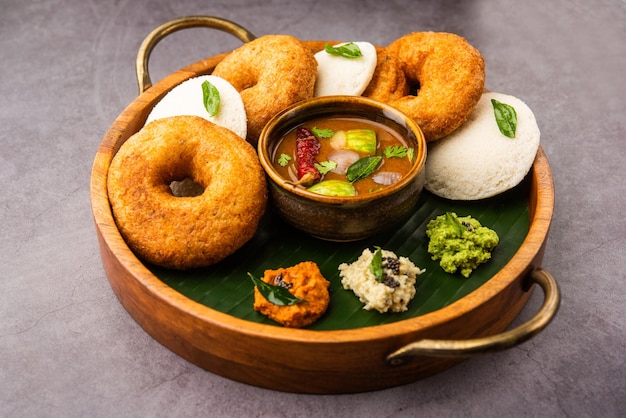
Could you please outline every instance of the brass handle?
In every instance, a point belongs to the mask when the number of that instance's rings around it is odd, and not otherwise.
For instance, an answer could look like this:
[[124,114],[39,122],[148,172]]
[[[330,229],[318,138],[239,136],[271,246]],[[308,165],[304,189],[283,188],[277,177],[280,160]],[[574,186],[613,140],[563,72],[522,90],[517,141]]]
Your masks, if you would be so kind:
[[233,22],[221,18],[209,16],[185,16],[168,21],[154,29],[144,40],[139,48],[136,60],[136,75],[140,94],[142,93],[152,85],[148,69],[148,60],[153,49],[161,39],[174,32],[183,29],[194,27],[208,27],[224,31],[236,37],[245,43],[253,40],[257,37],[241,26]]
[[408,344],[387,356],[386,363],[391,366],[399,366],[405,364],[416,356],[443,357],[466,357],[495,352],[510,348],[528,340],[543,330],[551,321],[558,311],[560,303],[560,291],[557,283],[553,276],[541,268],[532,270],[529,277],[531,284],[536,283],[541,287],[544,293],[544,302],[539,311],[528,321],[516,328],[493,336],[466,340],[443,340],[425,339]]

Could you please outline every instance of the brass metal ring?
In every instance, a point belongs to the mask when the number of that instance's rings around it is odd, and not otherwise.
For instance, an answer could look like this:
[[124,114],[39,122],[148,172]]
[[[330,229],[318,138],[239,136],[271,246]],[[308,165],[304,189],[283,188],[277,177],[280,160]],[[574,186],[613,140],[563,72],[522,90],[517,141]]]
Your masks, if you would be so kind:
[[208,27],[224,31],[236,37],[245,43],[253,40],[257,37],[243,27],[231,21],[225,19],[209,16],[184,16],[164,23],[153,30],[143,41],[139,48],[136,60],[136,75],[140,94],[142,93],[152,85],[148,69],[148,63],[151,52],[160,40],[172,33],[179,30],[194,27]]
[[543,330],[551,321],[558,311],[560,303],[560,292],[557,282],[551,274],[541,268],[536,268],[530,274],[529,279],[531,284],[536,283],[541,287],[544,293],[544,301],[542,307],[533,317],[523,324],[511,330],[493,336],[464,340],[443,340],[425,339],[408,344],[387,356],[386,364],[390,366],[399,366],[407,363],[416,356],[460,358],[496,352],[516,346],[528,340]]

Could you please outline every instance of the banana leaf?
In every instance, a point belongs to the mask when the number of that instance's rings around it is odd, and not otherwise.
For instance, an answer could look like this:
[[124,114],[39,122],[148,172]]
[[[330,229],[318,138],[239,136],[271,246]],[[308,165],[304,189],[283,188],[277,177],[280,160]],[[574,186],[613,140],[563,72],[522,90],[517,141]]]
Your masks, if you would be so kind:
[[[292,266],[300,262],[309,260],[317,263],[322,273],[331,283],[330,289],[331,301],[326,314],[307,329],[318,330],[343,330],[385,324],[415,317],[440,309],[462,298],[488,281],[513,257],[527,235],[530,224],[528,201],[530,191],[529,178],[513,189],[493,198],[476,201],[453,201],[440,198],[426,191],[422,194],[413,214],[395,229],[361,241],[346,243],[325,242],[309,236],[288,225],[269,207],[254,238],[228,258],[211,267],[184,272],[168,270],[153,266],[147,266],[160,280],[188,298],[221,312],[246,320],[280,326],[253,310],[253,284],[249,277],[248,272],[259,278],[265,270]],[[338,270],[339,264],[356,260],[365,248],[372,249],[376,246],[393,251],[398,255],[410,258],[413,263],[426,271],[417,277],[415,298],[410,302],[408,311],[401,313],[382,313],[364,310],[363,305],[353,293],[342,288]],[[459,273],[447,274],[427,252],[428,240],[425,231],[428,221],[448,211],[454,211],[460,216],[470,215],[497,232],[500,240],[489,261],[478,268],[466,279]]]

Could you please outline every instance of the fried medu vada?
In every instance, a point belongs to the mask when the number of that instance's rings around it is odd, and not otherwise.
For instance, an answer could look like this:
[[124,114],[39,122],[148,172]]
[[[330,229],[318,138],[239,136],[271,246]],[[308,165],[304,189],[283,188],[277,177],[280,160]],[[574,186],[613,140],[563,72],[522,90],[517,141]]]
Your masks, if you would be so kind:
[[[207,266],[218,262],[234,252],[251,239],[266,208],[267,190],[265,176],[254,149],[250,144],[230,130],[196,116],[174,116],[153,121],[129,138],[120,148],[110,164],[107,182],[109,198],[116,223],[122,236],[137,256],[150,263],[172,269],[187,269]],[[200,195],[178,197],[171,192],[170,183],[190,178],[204,189]]]
[[372,79],[362,95],[368,97],[387,103],[401,99],[409,94],[409,84],[404,73],[399,66],[397,56],[385,47],[377,47],[377,64]]
[[[484,60],[480,52],[459,35],[441,32],[415,32],[397,39],[384,49],[390,60],[396,59],[398,67],[379,65],[378,71],[388,71],[382,74],[375,74],[374,78],[364,95],[389,104],[399,109],[415,120],[422,130],[428,143],[434,141],[452,132],[465,122],[483,93],[485,78],[485,69]],[[399,70],[404,74],[405,83],[393,72]],[[410,93],[417,90],[416,96]]]
[[288,35],[265,35],[241,46],[226,56],[215,68],[212,74],[221,77],[229,82],[240,92],[248,118],[248,141],[256,145],[261,131],[270,118],[292,104],[313,97],[317,71],[317,64],[312,51],[296,38]]

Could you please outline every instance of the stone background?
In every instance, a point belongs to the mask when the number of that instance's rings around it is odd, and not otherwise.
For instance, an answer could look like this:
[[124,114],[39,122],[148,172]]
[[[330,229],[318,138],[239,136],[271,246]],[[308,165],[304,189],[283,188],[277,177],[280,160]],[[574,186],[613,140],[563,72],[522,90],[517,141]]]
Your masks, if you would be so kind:
[[[625,219],[626,87],[626,3],[622,0],[470,1],[388,1],[270,0],[263,2],[178,0],[174,2],[149,1],[3,0],[0,10],[0,319],[0,416],[118,416],[259,416],[282,417],[307,416],[534,416],[617,416],[626,409],[626,272],[626,223]],[[427,30],[454,32],[466,37],[486,58],[488,88],[521,97],[534,110],[542,132],[542,144],[552,166],[556,191],[556,206],[543,266],[557,278],[563,294],[560,313],[545,331],[524,344],[501,353],[474,358],[433,377],[404,386],[372,393],[336,396],[313,396],[275,392],[234,382],[197,368],[161,346],[139,327],[115,298],[103,271],[90,210],[89,183],[92,162],[101,139],[113,120],[137,95],[133,61],[140,43],[153,28],[172,18],[196,14],[215,15],[238,22],[256,34],[285,33],[304,39],[366,40],[382,46],[409,32]],[[155,81],[185,65],[238,46],[239,41],[214,31],[198,29],[175,33],[156,47],[150,66]],[[536,291],[516,324],[535,314],[543,299]]]

